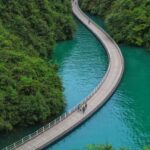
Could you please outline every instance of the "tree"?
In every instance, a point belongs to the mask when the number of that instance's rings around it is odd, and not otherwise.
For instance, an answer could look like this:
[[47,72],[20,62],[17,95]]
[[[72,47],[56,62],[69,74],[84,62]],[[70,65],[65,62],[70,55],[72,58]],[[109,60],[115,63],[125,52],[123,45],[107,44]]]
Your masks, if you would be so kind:
[[39,122],[44,122],[47,120],[51,120],[62,113],[65,107],[65,104],[62,92],[63,89],[59,78],[57,74],[56,75],[55,65],[49,64],[43,60],[39,58],[31,57],[27,56],[23,53],[6,50],[1,50],[0,53],[0,111],[0,130],[9,130],[13,129],[17,125],[28,125],[33,124]]
[[139,46],[144,46],[150,48],[150,13],[149,15],[150,8],[150,4],[149,0],[140,0],[136,1],[132,0],[96,0],[92,1],[86,0],[81,0],[81,7],[85,10],[98,15],[104,18],[108,31],[111,35],[117,42],[121,42],[129,44],[133,44]]

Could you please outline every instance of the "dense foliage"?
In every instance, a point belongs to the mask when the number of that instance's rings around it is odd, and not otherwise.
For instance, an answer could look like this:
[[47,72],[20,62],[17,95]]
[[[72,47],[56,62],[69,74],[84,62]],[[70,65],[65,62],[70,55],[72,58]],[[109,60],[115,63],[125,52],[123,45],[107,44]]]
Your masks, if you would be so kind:
[[12,129],[14,125],[20,124],[32,124],[37,122],[41,122],[54,117],[60,114],[64,109],[64,102],[62,94],[62,87],[59,79],[56,73],[56,68],[52,65],[48,65],[44,60],[37,58],[33,57],[29,57],[21,53],[12,51],[5,50],[1,50],[0,53],[1,58],[0,59],[0,117],[0,129]]
[[144,46],[150,48],[150,1],[148,0],[97,0],[81,0],[81,5],[84,10],[89,11],[94,14],[96,14],[104,18],[107,27],[109,32],[114,39],[118,42],[124,42],[129,44],[133,44],[139,46]]
[[[111,146],[111,145],[89,145],[87,148],[87,150],[130,150],[128,149],[124,148],[116,149]],[[146,147],[144,148],[142,149],[144,150],[150,150],[150,147]]]
[[37,54],[43,57],[47,57],[50,54],[55,41],[58,40],[64,40],[72,37],[74,29],[74,26],[71,14],[71,9],[70,5],[69,0],[64,0],[63,2],[60,0],[31,0],[33,1],[27,0],[24,1],[20,0],[11,0],[7,1],[5,0],[1,0],[0,3],[0,22],[9,30],[11,34],[15,34],[23,43],[21,50],[25,47],[29,54]]
[[20,0],[1,0],[0,3],[0,131],[8,130],[12,130],[15,126],[20,125],[28,125],[33,124],[39,122],[41,123],[52,119],[57,116],[64,111],[65,103],[62,92],[63,92],[62,84],[57,74],[57,67],[47,61],[48,56],[52,53],[52,49],[54,45],[57,40],[61,40],[70,39],[73,35],[74,28],[74,23],[71,14],[71,8],[69,0],[31,0],[33,1],[25,0],[26,1]]

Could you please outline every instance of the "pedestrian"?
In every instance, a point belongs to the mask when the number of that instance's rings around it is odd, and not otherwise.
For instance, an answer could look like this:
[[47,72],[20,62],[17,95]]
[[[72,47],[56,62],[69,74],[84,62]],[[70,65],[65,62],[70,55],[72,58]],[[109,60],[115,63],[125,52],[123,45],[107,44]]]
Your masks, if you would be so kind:
[[85,103],[85,109],[87,109],[87,103]]
[[85,111],[85,106],[83,106],[82,108],[83,114]]
[[79,103],[78,107],[78,111],[80,111],[81,105]]
[[88,21],[88,24],[90,24],[90,18]]
[[82,111],[82,108],[84,107],[80,107],[79,111]]

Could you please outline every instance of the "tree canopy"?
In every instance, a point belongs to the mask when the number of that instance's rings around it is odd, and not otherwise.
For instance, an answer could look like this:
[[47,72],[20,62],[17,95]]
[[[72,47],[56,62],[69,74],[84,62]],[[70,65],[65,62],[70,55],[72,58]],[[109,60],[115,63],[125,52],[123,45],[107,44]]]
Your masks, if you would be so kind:
[[[63,40],[71,38],[73,34],[74,29],[74,23],[71,14],[71,7],[69,1],[70,0],[64,0],[63,2],[60,0],[31,0],[33,1],[28,0],[24,1],[20,0],[11,0],[7,1],[3,0],[1,1],[0,2],[0,21],[11,34],[15,34],[22,42],[22,46],[21,50],[25,48],[27,52],[31,55],[32,54],[36,54],[43,57],[46,57],[50,55],[53,47],[56,40]],[[15,43],[19,45],[19,42]]]
[[70,0],[24,0],[26,1],[20,0],[1,0],[0,3],[0,131],[11,130],[17,126],[25,126],[37,123],[37,122],[42,123],[48,120],[52,120],[63,112],[66,104],[63,95],[63,89],[61,81],[57,73],[57,66],[53,64],[48,62],[48,58],[50,58],[52,51],[56,41],[68,39],[72,38],[75,27],[71,12]]
[[65,104],[62,93],[63,88],[62,88],[60,80],[56,73],[56,69],[55,65],[49,64],[43,60],[39,58],[26,56],[23,53],[5,50],[1,50],[0,53],[1,58],[0,59],[0,130],[8,130],[14,128],[12,127],[19,124],[24,125],[28,125],[33,124],[39,122],[43,122],[46,120],[50,120],[57,116],[64,110]]
[[84,10],[89,11],[94,14],[96,14],[104,18],[108,31],[114,39],[118,42],[123,42],[129,44],[133,44],[139,46],[144,46],[150,48],[150,1],[148,0],[97,0],[92,0],[94,1],[88,0],[81,0],[81,5]]

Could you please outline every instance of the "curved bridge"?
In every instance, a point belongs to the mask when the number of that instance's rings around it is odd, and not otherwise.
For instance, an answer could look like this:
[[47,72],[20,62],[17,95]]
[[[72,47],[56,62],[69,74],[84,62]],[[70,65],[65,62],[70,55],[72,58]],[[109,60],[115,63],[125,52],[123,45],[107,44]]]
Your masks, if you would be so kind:
[[108,99],[113,93],[116,89],[122,77],[124,69],[124,61],[121,53],[119,48],[113,40],[108,34],[85,15],[81,10],[78,5],[78,0],[73,0],[72,3],[72,9],[75,16],[92,32],[101,42],[105,48],[108,54],[109,58],[109,66],[107,71],[103,79],[100,83],[85,100],[80,103],[86,102],[87,104],[87,108],[84,113],[82,113],[78,111],[78,106],[80,105],[75,106],[73,109],[59,117],[57,119],[38,130],[32,134],[29,135],[25,137],[19,141],[3,149],[4,150],[10,150],[14,149],[21,150],[30,150],[41,149],[51,144],[65,135],[82,123],[96,112]]

